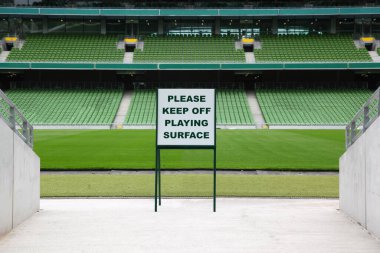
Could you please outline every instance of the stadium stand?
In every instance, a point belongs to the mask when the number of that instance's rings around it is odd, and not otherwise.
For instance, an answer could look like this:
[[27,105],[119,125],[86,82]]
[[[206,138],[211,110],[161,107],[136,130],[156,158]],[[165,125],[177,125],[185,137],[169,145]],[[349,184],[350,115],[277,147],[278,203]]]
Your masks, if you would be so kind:
[[6,61],[15,62],[26,62],[30,61],[35,62],[119,62],[123,62],[124,54],[124,50],[117,49],[117,44],[118,40],[116,36],[104,35],[79,35],[67,34],[63,35],[59,34],[50,35],[32,34],[27,36],[24,46],[21,49],[13,48]]
[[254,121],[248,105],[248,103],[245,91],[240,89],[234,90],[217,90],[217,99],[216,103],[217,109],[217,124],[226,125],[250,125],[254,124]]
[[256,62],[368,62],[372,61],[367,49],[357,49],[354,44],[352,37],[349,35],[270,35],[265,35],[260,38],[262,49],[256,49],[254,50]]
[[[217,124],[224,125],[251,125],[255,123],[249,108],[245,92],[246,91],[237,89],[235,90],[217,90],[216,107],[217,105]],[[154,90],[135,90],[134,94],[125,122],[126,125],[153,125],[156,121],[156,113],[155,109],[156,105],[156,94]]]
[[122,91],[117,89],[81,89],[77,90],[73,89],[58,90],[48,89],[13,89],[6,92],[7,96],[11,99],[33,125],[64,125],[68,124],[77,125],[86,125],[111,124],[115,116],[122,96]]
[[202,62],[200,63],[209,62],[228,62],[232,63],[237,62],[245,62],[245,55],[242,49],[235,50],[235,41],[236,37],[232,36],[224,36],[226,37],[218,36],[201,36],[151,36],[144,39],[144,50],[135,49],[134,54],[134,62],[138,63],[141,62],[148,62],[159,63],[166,62],[181,63]]
[[304,89],[300,90],[290,89],[259,89],[256,93],[262,111],[267,124],[272,125],[346,125],[355,114],[360,107],[368,98],[372,93],[366,89]]
[[152,125],[156,123],[156,94],[155,90],[135,90],[125,121],[125,124],[130,125]]

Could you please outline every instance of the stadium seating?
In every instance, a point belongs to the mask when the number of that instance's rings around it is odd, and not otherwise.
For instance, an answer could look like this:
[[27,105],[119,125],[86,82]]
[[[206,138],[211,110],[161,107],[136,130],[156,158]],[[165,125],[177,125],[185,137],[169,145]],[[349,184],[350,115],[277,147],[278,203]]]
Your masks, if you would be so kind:
[[246,94],[244,90],[217,90],[217,99],[216,103],[217,107],[217,124],[226,125],[251,125],[255,123],[253,119],[252,114],[249,108],[247,99]]
[[63,35],[41,35],[31,34],[26,38],[24,46],[21,49],[13,48],[6,61],[15,62],[21,62],[25,61],[38,62],[119,62],[123,62],[124,54],[124,50],[117,49],[117,44],[118,40],[116,36],[104,35],[71,35],[67,34]]
[[245,55],[243,50],[235,50],[235,37],[230,36],[228,37],[219,37],[171,36],[152,36],[144,38],[144,47],[142,52],[140,49],[135,49],[134,54],[134,63],[141,63],[149,62],[156,63],[192,63],[197,62],[201,63],[220,62],[230,63],[241,62],[245,62]]
[[6,92],[7,96],[11,99],[30,122],[34,125],[62,125],[66,124],[83,125],[111,124],[113,121],[119,106],[122,96],[122,91],[115,89],[91,89],[71,90],[35,89],[14,89]]
[[156,90],[135,90],[128,112],[125,122],[128,125],[152,125],[156,123]]
[[347,124],[371,94],[370,90],[362,89],[332,90],[328,89],[304,89],[300,90],[290,89],[259,89],[256,94],[266,122],[270,125],[292,125],[296,124],[303,125],[343,125]]
[[372,61],[371,58],[366,49],[357,49],[354,44],[353,40],[350,35],[281,35],[277,36],[271,35],[260,37],[262,49],[256,49],[254,50],[256,62],[361,62]]
[[[216,103],[217,109],[217,124],[222,125],[252,125],[254,122],[250,111],[248,105],[247,99],[244,90],[217,90],[217,99]],[[128,125],[153,125],[156,121],[156,94],[154,90],[135,90],[125,122]]]

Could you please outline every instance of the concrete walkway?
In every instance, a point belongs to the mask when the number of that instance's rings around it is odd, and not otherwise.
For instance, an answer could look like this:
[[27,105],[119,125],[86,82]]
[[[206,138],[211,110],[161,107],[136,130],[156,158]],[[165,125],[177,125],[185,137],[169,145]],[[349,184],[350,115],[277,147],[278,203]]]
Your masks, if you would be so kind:
[[212,199],[164,199],[163,204],[158,213],[153,213],[153,199],[41,199],[41,211],[0,240],[0,253],[20,252],[29,252],[49,253],[70,252],[187,252],[257,252],[326,253],[350,253],[357,252],[376,253],[380,252],[380,242],[367,233],[363,228],[349,219],[338,210],[338,200],[274,199],[244,198],[234,199],[217,199],[217,213],[212,213]]
[[113,124],[115,126],[121,125],[123,124],[125,119],[128,112],[129,106],[132,98],[133,92],[129,90],[125,90],[127,91],[124,91],[123,96],[121,101],[116,115]]
[[247,91],[247,98],[249,107],[255,122],[257,128],[259,129],[263,127],[265,123],[264,117],[261,110],[256,94],[254,91]]

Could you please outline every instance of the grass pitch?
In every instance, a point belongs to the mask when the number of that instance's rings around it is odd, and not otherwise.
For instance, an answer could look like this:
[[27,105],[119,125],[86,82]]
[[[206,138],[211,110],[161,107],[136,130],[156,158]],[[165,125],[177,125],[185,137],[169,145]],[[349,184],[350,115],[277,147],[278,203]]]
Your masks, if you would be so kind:
[[[338,170],[338,158],[344,151],[344,130],[217,130],[217,168],[222,169],[256,169],[309,170]],[[35,151],[41,157],[41,169],[154,169],[155,155],[155,130],[35,130]],[[163,150],[162,155],[162,168],[177,169],[186,168],[203,169],[212,167],[212,151],[206,150]]]
[[[338,197],[338,176],[309,176],[299,175],[295,176],[275,175],[230,175],[222,174],[217,176],[217,196],[240,197]],[[41,175],[41,197],[150,197],[154,196],[154,174],[104,175],[94,174],[86,175]],[[162,195],[169,197],[212,197],[213,182],[211,174],[162,174]]]

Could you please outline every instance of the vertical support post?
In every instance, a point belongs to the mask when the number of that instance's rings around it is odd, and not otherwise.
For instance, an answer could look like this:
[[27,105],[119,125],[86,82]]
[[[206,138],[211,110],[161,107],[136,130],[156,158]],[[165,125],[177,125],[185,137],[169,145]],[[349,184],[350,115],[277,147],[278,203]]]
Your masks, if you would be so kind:
[[351,146],[350,137],[350,125],[348,125],[347,127],[346,125],[345,133],[346,137],[345,135],[346,145],[346,150],[349,146],[350,144]]
[[160,149],[158,149],[158,164],[157,162],[158,170],[158,190],[159,202],[159,206],[161,206],[161,175],[160,160]]
[[9,121],[11,125],[12,130],[16,130],[16,121],[15,112],[15,108],[14,106],[10,106],[9,111],[10,109],[9,114],[10,112],[9,117]]
[[363,128],[363,132],[366,131],[370,119],[369,118],[369,108],[370,107],[366,106],[364,108],[364,117]]
[[356,122],[355,120],[351,122],[351,130],[350,143],[352,143],[354,139],[356,134],[355,135],[356,127]]
[[157,196],[158,180],[158,165],[159,153],[157,147],[156,149],[156,160],[155,175],[155,212],[157,212]]
[[35,146],[34,145],[34,137],[33,128],[28,122],[28,130],[27,128],[28,133],[28,137],[29,137],[28,141],[31,147]]
[[[213,168],[214,166],[213,171],[213,183],[214,187],[213,192],[213,212],[216,212],[216,147],[214,147],[214,155]],[[216,132],[215,133],[216,135]]]
[[29,137],[28,133],[29,135],[28,129],[28,125],[26,120],[23,120],[23,126],[22,133],[25,138],[25,141],[28,142],[29,142]]

